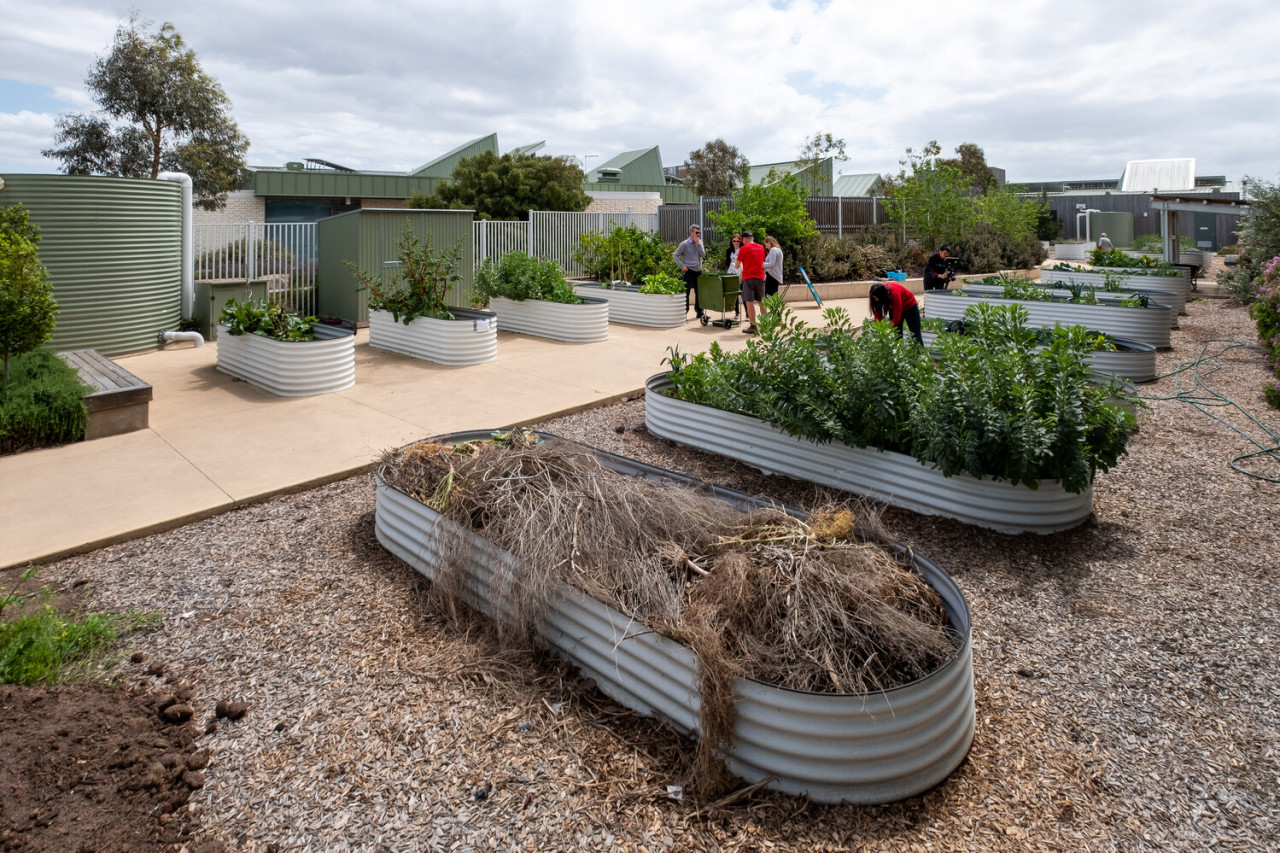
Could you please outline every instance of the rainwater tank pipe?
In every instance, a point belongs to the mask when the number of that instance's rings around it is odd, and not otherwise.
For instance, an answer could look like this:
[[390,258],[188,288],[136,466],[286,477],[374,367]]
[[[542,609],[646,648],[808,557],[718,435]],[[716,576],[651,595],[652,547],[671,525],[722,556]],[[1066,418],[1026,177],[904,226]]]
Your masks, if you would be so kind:
[[1078,241],[1080,238],[1080,225],[1081,217],[1083,217],[1085,222],[1085,229],[1084,240],[1091,243],[1090,231],[1089,214],[1096,212],[1102,212],[1098,209],[1085,209],[1077,213],[1076,229]]
[[191,341],[198,348],[204,346],[204,340],[201,334],[195,331],[176,331],[162,330],[157,334],[158,342],[162,347],[166,342]]
[[192,316],[194,300],[193,207],[193,184],[190,176],[180,172],[161,172],[156,179],[178,182],[181,186],[182,216],[181,249],[181,317],[189,320]]

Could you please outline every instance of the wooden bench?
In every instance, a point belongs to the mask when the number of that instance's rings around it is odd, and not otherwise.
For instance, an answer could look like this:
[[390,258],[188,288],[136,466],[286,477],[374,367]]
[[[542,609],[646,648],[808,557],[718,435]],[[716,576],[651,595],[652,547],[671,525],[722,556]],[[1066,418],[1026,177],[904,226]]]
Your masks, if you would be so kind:
[[95,350],[89,349],[58,353],[60,357],[77,370],[81,382],[96,389],[83,398],[88,412],[85,440],[89,440],[148,428],[149,404],[153,397],[153,387]]

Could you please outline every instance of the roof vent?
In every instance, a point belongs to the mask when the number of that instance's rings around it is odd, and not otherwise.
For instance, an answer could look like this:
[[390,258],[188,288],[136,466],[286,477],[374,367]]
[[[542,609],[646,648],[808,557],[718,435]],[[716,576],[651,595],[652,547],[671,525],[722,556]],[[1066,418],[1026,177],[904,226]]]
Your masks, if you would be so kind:
[[607,167],[597,169],[597,181],[602,183],[606,182],[613,183],[619,183],[621,180],[621,170],[617,168]]
[[305,170],[305,166],[302,162],[292,161],[285,164],[286,170],[294,172],[303,171]]

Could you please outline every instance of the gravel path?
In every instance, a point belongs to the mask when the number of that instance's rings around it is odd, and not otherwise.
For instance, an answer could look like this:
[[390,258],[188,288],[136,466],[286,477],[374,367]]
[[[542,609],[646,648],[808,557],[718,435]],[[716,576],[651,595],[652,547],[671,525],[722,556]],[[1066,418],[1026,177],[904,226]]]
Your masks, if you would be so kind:
[[[1280,485],[1233,471],[1228,460],[1256,446],[1184,401],[1154,400],[1125,459],[1096,483],[1095,517],[1077,530],[1049,536],[1005,536],[893,509],[885,515],[897,535],[955,576],[973,609],[978,727],[972,753],[950,780],[923,796],[885,807],[823,807],[761,791],[724,806],[673,798],[668,789],[687,780],[691,746],[653,721],[638,718],[603,698],[553,658],[497,653],[478,620],[442,613],[426,583],[373,540],[373,478],[361,476],[50,565],[41,577],[53,584],[89,581],[93,608],[159,610],[165,626],[134,644],[194,687],[198,719],[210,723],[206,785],[191,798],[206,839],[220,839],[232,850],[921,850],[1262,850],[1280,847],[1280,681],[1275,521]],[[811,485],[757,474],[732,462],[655,439],[643,429],[643,400],[633,400],[539,426],[567,437],[803,507],[830,497]],[[1197,357],[1203,340],[1255,338],[1247,313],[1234,302],[1195,301],[1159,362],[1163,373]],[[1206,382],[1280,433],[1280,413],[1266,407],[1260,391],[1267,374],[1259,349],[1230,349]],[[252,709],[241,722],[212,721],[216,699],[244,700]],[[1280,479],[1280,463],[1263,456],[1241,466]],[[1261,428],[1220,407],[1213,411],[1273,445]],[[1152,397],[1174,395],[1173,378],[1141,388]],[[142,666],[123,664],[129,678],[145,678]]]

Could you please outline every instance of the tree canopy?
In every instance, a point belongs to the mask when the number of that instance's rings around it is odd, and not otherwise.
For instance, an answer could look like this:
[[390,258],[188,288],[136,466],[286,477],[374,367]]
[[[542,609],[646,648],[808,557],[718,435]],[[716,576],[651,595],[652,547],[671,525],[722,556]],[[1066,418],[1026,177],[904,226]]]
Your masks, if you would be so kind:
[[801,147],[799,155],[794,162],[797,170],[810,167],[814,167],[828,157],[833,157],[839,160],[847,160],[844,138],[835,138],[831,133],[818,132]]
[[810,191],[792,174],[777,180],[771,169],[770,178],[760,184],[747,183],[733,193],[733,207],[707,212],[707,216],[723,240],[731,234],[750,230],[758,243],[767,235],[772,236],[779,241],[785,253],[791,254],[803,239],[818,233],[805,205]]
[[249,143],[230,116],[231,103],[219,83],[203,71],[193,50],[189,48],[171,23],[165,22],[155,34],[143,31],[151,25],[135,17],[117,27],[114,43],[108,55],[97,58],[85,82],[100,110],[93,114],[67,114],[58,119],[54,147],[41,151],[44,156],[59,160],[66,174],[155,178],[164,170],[182,171],[191,176],[198,205],[208,210],[224,207],[227,192],[240,186]]
[[733,193],[738,181],[746,178],[750,163],[738,149],[721,138],[717,138],[708,142],[701,148],[691,152],[685,162],[686,178],[698,196],[727,196]]
[[409,207],[424,209],[468,209],[476,211],[478,218],[498,220],[527,220],[529,210],[583,211],[590,204],[590,198],[581,188],[586,176],[578,166],[565,158],[509,153],[500,156],[487,151],[470,158],[461,159],[447,182],[440,185],[434,194],[429,196],[415,190],[408,202]]

